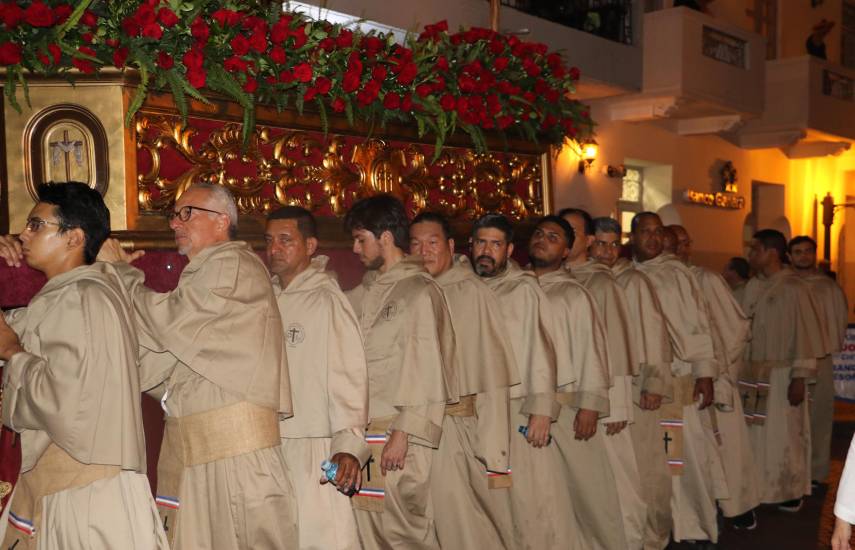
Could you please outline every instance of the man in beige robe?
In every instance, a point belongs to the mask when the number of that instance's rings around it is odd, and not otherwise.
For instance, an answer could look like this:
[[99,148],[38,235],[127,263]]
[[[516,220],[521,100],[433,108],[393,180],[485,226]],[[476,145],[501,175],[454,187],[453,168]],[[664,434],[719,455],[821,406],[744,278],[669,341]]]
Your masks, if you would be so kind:
[[741,303],[742,298],[747,283],[750,278],[750,267],[746,259],[741,257],[733,257],[728,262],[722,271],[721,275],[726,281],[737,301]]
[[442,291],[426,270],[421,257],[404,255],[409,241],[407,216],[402,203],[390,195],[378,195],[358,201],[346,215],[345,228],[354,238],[354,251],[368,270],[362,284],[348,294],[362,327],[369,379],[369,424],[366,436],[372,447],[372,457],[363,476],[363,487],[353,500],[361,542],[367,550],[395,548],[422,550],[439,548],[435,527],[436,506],[442,506],[432,498],[430,478],[432,463],[441,439],[446,403],[459,400],[453,355],[455,346],[452,322]]
[[569,476],[574,512],[585,548],[640,548],[640,538],[632,542],[627,541],[623,521],[622,504],[607,440],[609,428],[597,429],[597,419],[610,416],[607,338],[594,300],[575,277],[564,268],[575,239],[573,230],[567,221],[557,216],[546,216],[537,222],[529,243],[529,255],[533,270],[547,297],[553,323],[550,327],[554,338],[559,372],[570,371],[573,382],[560,388],[556,398],[563,405],[554,436]]
[[573,276],[580,281],[596,302],[597,310],[605,331],[608,359],[607,364],[611,382],[609,389],[609,416],[600,419],[605,445],[614,475],[620,499],[620,507],[627,546],[631,548],[642,548],[646,508],[641,492],[641,481],[630,431],[625,428],[634,421],[632,391],[633,379],[639,375],[639,361],[632,343],[630,315],[624,291],[617,283],[610,269],[589,256],[589,249],[595,240],[593,222],[589,213],[581,209],[567,208],[557,214],[571,225],[574,236],[565,264]]
[[[326,271],[327,256],[314,256],[318,246],[317,229],[314,217],[305,209],[287,205],[269,214],[265,234],[269,267],[273,275],[273,286],[283,323],[295,414],[280,423],[283,453],[292,476],[298,504],[299,546],[300,550],[357,550],[361,548],[349,495],[361,487],[361,469],[371,455],[365,440],[365,427],[368,422],[368,380],[359,324],[351,306],[341,290],[333,273]],[[328,460],[335,467],[336,475],[328,485],[321,471],[321,463]]]
[[[159,398],[167,417],[159,461],[156,503],[174,550],[205,548],[220,550],[297,548],[296,499],[279,437],[280,415],[290,415],[292,409],[282,323],[266,266],[246,243],[233,240],[237,227],[237,208],[229,190],[219,185],[199,184],[187,188],[178,198],[169,219],[179,252],[190,259],[173,291],[161,294],[143,287],[144,273],[121,261],[115,263],[132,297],[142,353],[140,376],[142,389]],[[132,260],[137,253],[126,255],[114,240],[101,251],[105,260]]]
[[786,238],[776,230],[767,229],[757,232],[751,240],[749,261],[756,276],[748,283],[742,307],[751,320],[752,339],[749,346],[748,359],[741,376],[743,387],[754,386],[745,406],[747,414],[751,414],[750,436],[760,475],[761,502],[778,503],[781,511],[796,512],[801,508],[804,495],[810,494],[811,447],[808,408],[805,401],[807,382],[815,377],[817,359],[826,355],[828,350],[819,313],[811,296],[809,284],[783,264],[786,252]]
[[827,354],[817,360],[816,383],[810,387],[811,447],[812,448],[811,471],[811,479],[816,483],[823,483],[829,475],[830,450],[834,409],[834,384],[832,355],[841,351],[848,323],[848,305],[846,296],[840,286],[828,274],[816,268],[816,242],[808,236],[797,236],[788,243],[788,253],[793,270],[809,284],[812,296],[820,311],[826,338],[829,345]]
[[754,510],[760,503],[757,463],[753,455],[738,382],[744,354],[750,335],[750,323],[722,276],[700,266],[691,264],[692,241],[686,229],[679,225],[669,225],[676,237],[676,255],[688,266],[700,285],[704,298],[713,338],[714,352],[720,369],[715,383],[716,403],[715,416],[723,466],[729,497],[718,501],[724,516],[733,519],[733,526],[739,529],[753,529],[757,526]]
[[[663,253],[664,226],[657,214],[642,211],[633,218],[631,236],[634,260],[638,269],[646,275],[653,284],[662,307],[672,346],[673,402],[663,427],[678,426],[682,443],[682,456],[668,457],[672,468],[672,498],[673,536],[676,541],[689,540],[717,542],[716,499],[724,497],[723,473],[709,409],[714,400],[714,380],[718,374],[708,317],[705,312],[702,294],[697,282],[687,267],[671,253]],[[645,545],[664,547],[661,533],[656,533],[656,541],[646,541]],[[666,441],[672,451],[676,446]]]
[[[502,316],[514,355],[521,383],[511,388],[510,458],[512,471],[511,502],[514,527],[520,549],[528,550],[550,550],[583,548],[578,525],[574,518],[569,477],[557,444],[549,438],[553,421],[558,419],[561,408],[555,396],[557,386],[566,386],[575,381],[569,368],[557,371],[555,349],[549,329],[552,319],[546,296],[532,272],[522,270],[511,258],[513,251],[513,227],[505,217],[497,214],[485,214],[474,223],[472,234],[472,258],[475,271],[495,294],[501,307]],[[596,412],[584,424],[586,438],[596,429]],[[564,419],[572,425],[573,419]]]
[[672,352],[665,317],[651,281],[628,260],[619,257],[621,233],[621,225],[613,218],[596,218],[594,222],[594,239],[590,249],[592,257],[612,270],[617,282],[624,289],[631,321],[631,336],[639,367],[639,376],[633,378],[633,422],[629,427],[633,442],[641,483],[641,494],[646,505],[643,549],[648,550],[661,550],[672,528],[671,502],[672,482],[660,421],[667,418],[662,405],[671,405],[673,401],[673,378],[671,372]]
[[501,321],[501,309],[493,293],[474,273],[470,261],[464,256],[454,254],[455,247],[448,221],[438,213],[424,212],[415,217],[410,227],[410,253],[424,258],[425,267],[441,287],[449,307],[455,335],[455,369],[459,382],[460,402],[446,406],[442,438],[433,463],[431,487],[435,503],[437,533],[441,547],[445,550],[478,548],[515,548],[508,483],[510,426],[508,387],[520,383],[512,348]]
[[148,483],[137,362],[137,342],[129,298],[113,267],[93,260],[110,230],[109,213],[99,193],[80,182],[40,185],[37,189],[39,201],[30,213],[19,241],[12,237],[0,237],[0,257],[19,266],[22,259],[49,279],[27,307],[0,315],[0,364],[5,361],[2,384],[2,423],[19,433],[22,450],[22,472],[9,506],[8,524],[0,528],[1,548],[60,550],[73,548],[110,549],[121,548],[168,549],[166,538],[158,518]]

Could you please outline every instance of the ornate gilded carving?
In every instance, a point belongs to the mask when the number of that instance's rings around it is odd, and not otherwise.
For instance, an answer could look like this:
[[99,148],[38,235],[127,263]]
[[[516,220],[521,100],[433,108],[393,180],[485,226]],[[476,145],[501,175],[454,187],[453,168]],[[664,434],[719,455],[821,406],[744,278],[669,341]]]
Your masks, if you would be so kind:
[[[240,211],[245,214],[260,214],[285,204],[300,205],[312,211],[340,216],[355,199],[379,193],[391,193],[408,202],[416,210],[427,208],[441,211],[452,218],[472,218],[488,211],[502,212],[518,220],[543,214],[543,183],[540,156],[490,152],[478,154],[469,149],[446,148],[434,162],[429,162],[430,148],[420,144],[395,144],[377,138],[367,139],[269,127],[257,127],[248,147],[243,149],[240,124],[225,123],[204,135],[204,129],[183,126],[178,117],[165,115],[138,115],[136,122],[137,148],[148,152],[151,158],[148,170],[138,175],[138,200],[141,212],[154,212],[167,210],[191,183],[201,181],[225,185],[236,195]],[[177,171],[174,161],[166,171],[163,157],[168,154],[182,160]]]

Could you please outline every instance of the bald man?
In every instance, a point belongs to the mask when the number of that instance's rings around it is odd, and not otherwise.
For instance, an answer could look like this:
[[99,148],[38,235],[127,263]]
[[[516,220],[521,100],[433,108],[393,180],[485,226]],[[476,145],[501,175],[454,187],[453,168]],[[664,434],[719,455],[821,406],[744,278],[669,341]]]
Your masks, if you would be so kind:
[[124,253],[116,241],[108,241],[98,259],[114,261],[132,298],[142,356],[140,370],[141,388],[159,399],[167,417],[159,462],[156,502],[173,550],[205,548],[221,550],[298,548],[296,500],[280,442],[279,419],[292,415],[291,394],[282,321],[266,267],[247,243],[236,240],[237,208],[233,196],[224,186],[198,183],[186,189],[178,198],[168,218],[179,253],[190,258],[174,291],[158,294],[144,286],[144,274],[126,263],[137,256]]
[[733,526],[738,529],[752,529],[756,527],[756,515],[753,509],[761,503],[757,481],[759,474],[751,447],[738,385],[738,378],[750,333],[750,323],[722,276],[700,266],[691,265],[692,241],[686,229],[680,225],[667,226],[676,236],[676,256],[688,266],[698,282],[702,291],[713,337],[714,350],[718,367],[718,377],[715,385],[716,399],[715,418],[719,436],[721,454],[729,497],[718,501],[724,516],[733,519]]

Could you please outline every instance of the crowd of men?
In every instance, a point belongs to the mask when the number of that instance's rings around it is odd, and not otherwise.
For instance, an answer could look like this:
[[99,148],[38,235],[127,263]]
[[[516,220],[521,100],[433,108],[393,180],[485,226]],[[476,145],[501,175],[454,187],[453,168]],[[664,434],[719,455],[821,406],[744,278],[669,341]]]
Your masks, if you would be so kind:
[[[236,201],[222,185],[196,184],[182,192],[168,218],[179,252],[190,259],[174,291],[159,294],[144,285],[144,273],[130,265],[143,252],[126,252],[109,236],[109,214],[99,194],[81,183],[43,184],[21,235],[0,237],[0,255],[11,267],[27,263],[49,279],[27,307],[0,315],[3,424],[21,434],[23,469],[0,529],[1,548],[58,548],[386,550],[391,549],[664,549],[671,539],[712,546],[719,537],[719,510],[734,528],[756,528],[755,508],[764,502],[793,513],[828,472],[833,392],[831,354],[839,350],[847,321],[846,298],[833,279],[816,269],[816,242],[763,229],[753,236],[748,260],[733,259],[721,275],[691,263],[691,238],[682,226],[665,226],[655,213],[639,213],[632,222],[628,256],[622,253],[622,229],[616,221],[571,208],[536,221],[527,244],[528,266],[515,262],[515,226],[503,215],[486,214],[472,224],[469,257],[462,255],[444,216],[424,211],[410,221],[400,200],[383,194],[356,201],[343,221],[366,272],[361,284],[344,294],[319,249],[317,222],[305,209],[287,206],[269,214],[265,233],[268,265],[237,237]],[[140,392],[159,399],[166,419],[154,497],[148,489]]]

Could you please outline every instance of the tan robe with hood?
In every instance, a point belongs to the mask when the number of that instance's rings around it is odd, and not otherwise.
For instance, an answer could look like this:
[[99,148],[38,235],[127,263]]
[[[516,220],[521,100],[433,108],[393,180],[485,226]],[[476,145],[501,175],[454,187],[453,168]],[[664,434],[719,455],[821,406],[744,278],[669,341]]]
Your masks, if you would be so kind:
[[50,279],[26,308],[10,312],[6,317],[25,351],[17,353],[4,365],[2,422],[21,435],[22,473],[9,506],[9,524],[1,547],[53,549],[86,548],[99,549],[130,548],[166,550],[167,544],[148,485],[140,396],[137,335],[126,292],[111,265],[100,263],[75,268]]
[[[441,439],[445,405],[458,399],[458,384],[454,369],[454,336],[450,314],[440,288],[425,270],[420,256],[408,256],[383,273],[369,271],[361,285],[348,294],[362,328],[368,371],[370,423],[367,434],[377,451],[363,472],[364,488],[353,500],[362,545],[369,550],[395,548],[422,550],[439,548],[435,527],[435,507],[442,504],[433,502],[430,487],[431,464]],[[379,460],[384,436],[394,430],[408,434],[408,447],[403,470],[387,471],[385,478],[381,476]],[[377,486],[376,480],[382,480],[382,487]]]
[[443,436],[434,460],[431,481],[433,496],[436,505],[436,524],[440,544],[444,550],[477,548],[513,548],[512,521],[507,472],[510,466],[509,445],[510,424],[508,387],[520,383],[512,347],[502,320],[502,312],[496,297],[474,272],[468,258],[456,255],[451,268],[436,278],[446,298],[454,327],[456,349],[454,354],[462,401],[474,399],[475,405],[463,411],[453,412],[459,405],[448,407],[443,426]]
[[334,273],[326,271],[327,256],[318,256],[283,289],[277,276],[273,276],[273,286],[283,323],[295,415],[280,422],[283,452],[291,474],[298,504],[300,550],[357,550],[361,548],[350,499],[338,491],[332,483],[321,484],[321,462],[341,452],[355,456],[363,467],[371,454],[365,439],[365,427],[368,423],[368,388],[367,371],[359,323],[349,302],[341,291]]
[[144,273],[125,264],[117,264],[131,292],[142,351],[141,388],[160,398],[167,417],[159,461],[156,501],[173,549],[251,550],[297,548],[296,498],[279,439],[279,420],[292,411],[282,323],[266,267],[245,242],[231,241],[212,245],[195,256],[183,270],[176,289],[162,294],[143,287]]

